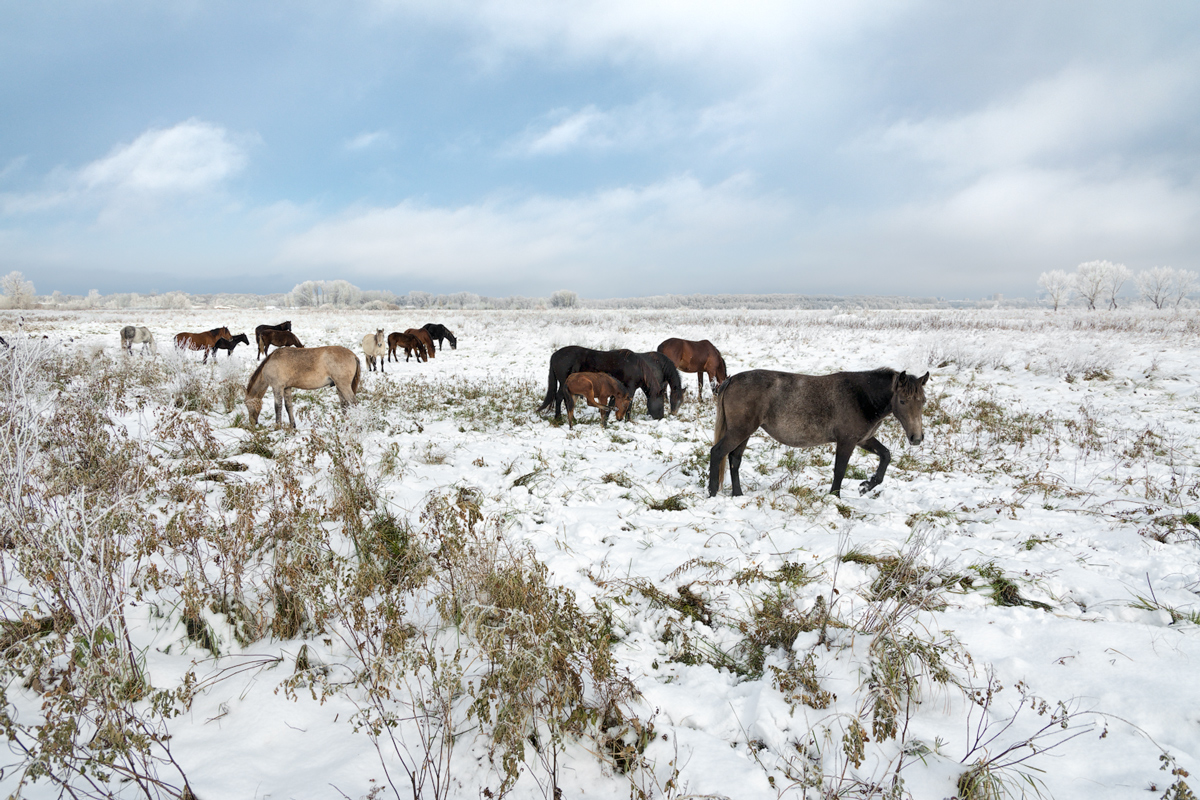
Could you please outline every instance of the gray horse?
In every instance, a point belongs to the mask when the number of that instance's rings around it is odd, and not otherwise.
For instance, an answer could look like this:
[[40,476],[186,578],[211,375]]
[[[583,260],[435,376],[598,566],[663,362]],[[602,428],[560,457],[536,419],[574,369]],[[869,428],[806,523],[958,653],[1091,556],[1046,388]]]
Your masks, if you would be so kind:
[[850,457],[857,445],[880,457],[879,465],[874,475],[860,485],[863,494],[881,483],[890,460],[890,452],[874,435],[886,417],[893,414],[900,422],[910,443],[917,446],[923,439],[922,413],[925,402],[924,386],[930,377],[928,372],[920,378],[886,368],[863,372],[843,372],[819,376],[755,369],[732,376],[718,390],[714,444],[710,452],[709,497],[714,496],[723,482],[725,460],[728,456],[733,496],[742,495],[738,467],[750,436],[761,427],[780,443],[795,447],[808,447],[836,443],[831,493],[838,496]]
[[121,346],[130,354],[132,354],[132,344],[142,344],[143,355],[148,347],[152,355],[156,355],[156,344],[154,338],[149,329],[145,327],[125,326],[120,330]]

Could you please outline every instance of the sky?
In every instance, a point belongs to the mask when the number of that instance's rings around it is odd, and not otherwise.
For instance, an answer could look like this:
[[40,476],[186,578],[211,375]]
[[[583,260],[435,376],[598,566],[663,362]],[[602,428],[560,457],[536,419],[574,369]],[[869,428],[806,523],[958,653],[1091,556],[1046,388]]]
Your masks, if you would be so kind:
[[877,294],[960,298],[1036,296],[1038,274],[1103,258],[1137,271],[1156,266],[1200,270],[1200,6],[1192,2],[923,2],[916,0],[751,3],[618,0],[239,2],[120,0],[0,1],[0,274],[19,269],[39,292],[282,292],[305,280],[346,279],[365,289],[541,296],[563,288],[596,298],[697,293]]

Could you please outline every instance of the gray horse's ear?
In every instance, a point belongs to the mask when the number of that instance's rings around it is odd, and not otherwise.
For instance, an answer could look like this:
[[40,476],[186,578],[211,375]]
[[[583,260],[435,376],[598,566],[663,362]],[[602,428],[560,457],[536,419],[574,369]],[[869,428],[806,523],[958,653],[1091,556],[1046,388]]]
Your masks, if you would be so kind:
[[927,371],[924,376],[919,379],[919,381],[922,386],[926,384],[930,377],[930,373]]

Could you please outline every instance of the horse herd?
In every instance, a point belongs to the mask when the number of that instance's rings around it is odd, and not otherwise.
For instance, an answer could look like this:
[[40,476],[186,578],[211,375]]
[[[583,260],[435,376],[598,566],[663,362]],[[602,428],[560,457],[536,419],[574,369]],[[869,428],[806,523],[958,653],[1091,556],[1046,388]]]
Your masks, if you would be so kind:
[[[918,377],[888,368],[816,376],[770,370],[750,370],[729,376],[722,353],[710,342],[668,338],[654,352],[638,353],[625,349],[603,351],[577,346],[561,347],[550,356],[547,389],[538,412],[553,410],[558,422],[566,405],[569,426],[574,427],[575,396],[600,410],[602,427],[613,409],[618,420],[629,420],[633,397],[639,389],[645,396],[649,415],[656,420],[677,412],[685,394],[679,372],[697,373],[699,400],[707,377],[717,406],[707,491],[713,497],[722,486],[727,462],[734,496],[742,495],[739,468],[750,437],[760,428],[781,443],[794,447],[810,447],[832,443],[835,447],[831,494],[839,495],[850,457],[858,446],[880,458],[875,473],[859,487],[863,494],[881,484],[892,456],[875,434],[888,415],[898,419],[910,444],[919,445],[923,439],[924,388],[930,373]],[[252,424],[257,424],[266,390],[273,390],[277,426],[284,406],[294,429],[291,390],[334,386],[344,407],[354,402],[361,383],[361,364],[352,350],[339,346],[304,348],[287,322],[275,326],[261,325],[256,329],[259,359],[266,355],[248,381],[245,401]],[[383,328],[363,337],[362,346],[370,370],[380,370],[404,348],[406,362],[415,354],[419,362],[429,360],[447,339],[454,350],[458,341],[444,325],[432,323],[385,336]],[[233,337],[225,326],[202,333],[180,333],[175,336],[176,347],[212,352],[248,342],[244,333]],[[131,353],[132,343],[155,348],[149,330],[129,326],[120,331],[122,346]]]

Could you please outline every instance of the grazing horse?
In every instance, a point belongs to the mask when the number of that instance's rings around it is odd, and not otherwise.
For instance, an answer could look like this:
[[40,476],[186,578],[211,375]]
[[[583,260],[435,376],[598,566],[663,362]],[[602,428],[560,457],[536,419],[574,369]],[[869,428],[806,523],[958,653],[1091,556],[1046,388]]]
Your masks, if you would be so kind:
[[267,328],[256,331],[259,357],[269,354],[269,346],[282,347],[295,347],[300,348],[304,347],[296,335],[289,331],[273,328]]
[[656,351],[638,354],[651,365],[650,366],[655,372],[660,382],[670,389],[670,399],[669,406],[671,415],[677,413],[683,399],[684,393],[679,372],[674,363],[666,356]]
[[132,344],[141,344],[143,355],[148,347],[152,355],[156,355],[156,344],[153,336],[149,329],[145,327],[124,326],[120,333],[121,344],[128,354],[132,355]]
[[269,331],[285,331],[289,332],[292,330],[291,321],[286,321],[277,325],[270,325],[264,324],[256,327],[256,341],[258,348],[258,353],[256,360],[267,354],[267,348],[264,344],[264,332]]
[[697,373],[698,381],[698,399],[703,400],[703,383],[706,374],[709,378],[713,394],[717,393],[717,386],[728,378],[725,362],[719,350],[708,340],[692,341],[675,338],[668,338],[661,343],[656,350],[671,360],[680,371]]
[[444,349],[443,341],[448,340],[452,349],[456,350],[457,346],[457,340],[453,333],[443,325],[438,323],[428,323],[421,327],[428,333],[432,340],[436,340],[438,347]]
[[383,329],[378,329],[374,334],[368,334],[363,337],[361,345],[367,360],[369,371],[375,371],[376,367],[376,358],[379,362],[379,371],[384,372],[384,366],[385,342]]
[[227,327],[224,326],[200,333],[194,333],[184,332],[176,334],[174,338],[175,347],[179,349],[204,350],[205,354],[202,362],[207,363],[208,356],[213,351],[218,340],[223,339],[233,339],[232,335]]
[[415,337],[422,345],[426,351],[426,362],[430,358],[435,357],[436,352],[434,347],[432,338],[428,332],[422,328],[411,328],[404,331],[404,332]]
[[563,384],[568,376],[576,372],[604,372],[614,377],[630,390],[630,396],[640,388],[646,396],[648,413],[655,419],[662,419],[664,415],[664,397],[666,389],[646,360],[629,350],[600,351],[578,346],[567,346],[555,351],[550,360],[547,391],[538,412],[547,411],[553,403],[555,410],[555,420],[561,420],[561,407],[567,396]]
[[353,352],[341,345],[298,349],[278,349],[260,363],[247,384],[245,401],[252,425],[256,425],[261,411],[263,398],[268,387],[273,391],[277,428],[282,422],[282,407],[286,405],[290,426],[296,428],[292,405],[292,388],[317,389],[332,386],[336,387],[343,408],[355,402],[361,379],[361,364]]
[[708,488],[710,497],[715,495],[723,482],[724,462],[728,456],[733,496],[742,495],[739,474],[740,461],[750,436],[760,427],[782,444],[794,447],[809,447],[835,442],[834,474],[831,493],[839,496],[848,461],[857,445],[880,457],[876,473],[859,487],[864,494],[882,482],[890,459],[890,452],[874,435],[888,414],[896,416],[913,446],[923,441],[924,388],[930,373],[919,378],[886,368],[862,372],[845,372],[816,376],[765,370],[753,370],[736,374],[721,385],[716,398],[716,421],[710,459]]
[[393,356],[399,361],[396,349],[402,346],[406,354],[406,363],[411,357],[414,351],[417,355],[418,361],[429,360],[424,345],[417,337],[407,333],[393,332],[387,336],[388,354],[388,361],[392,360]]
[[214,344],[212,349],[215,354],[215,350],[226,350],[231,357],[232,352],[238,344],[244,344],[248,345],[249,341],[245,333],[242,333],[229,339],[225,338],[220,338]]
[[602,427],[606,427],[607,418],[611,406],[615,406],[617,420],[620,421],[627,417],[632,405],[632,401],[628,388],[606,373],[578,372],[570,375],[565,379],[567,415],[570,429],[574,424],[575,395],[583,397],[589,405],[600,409]]

